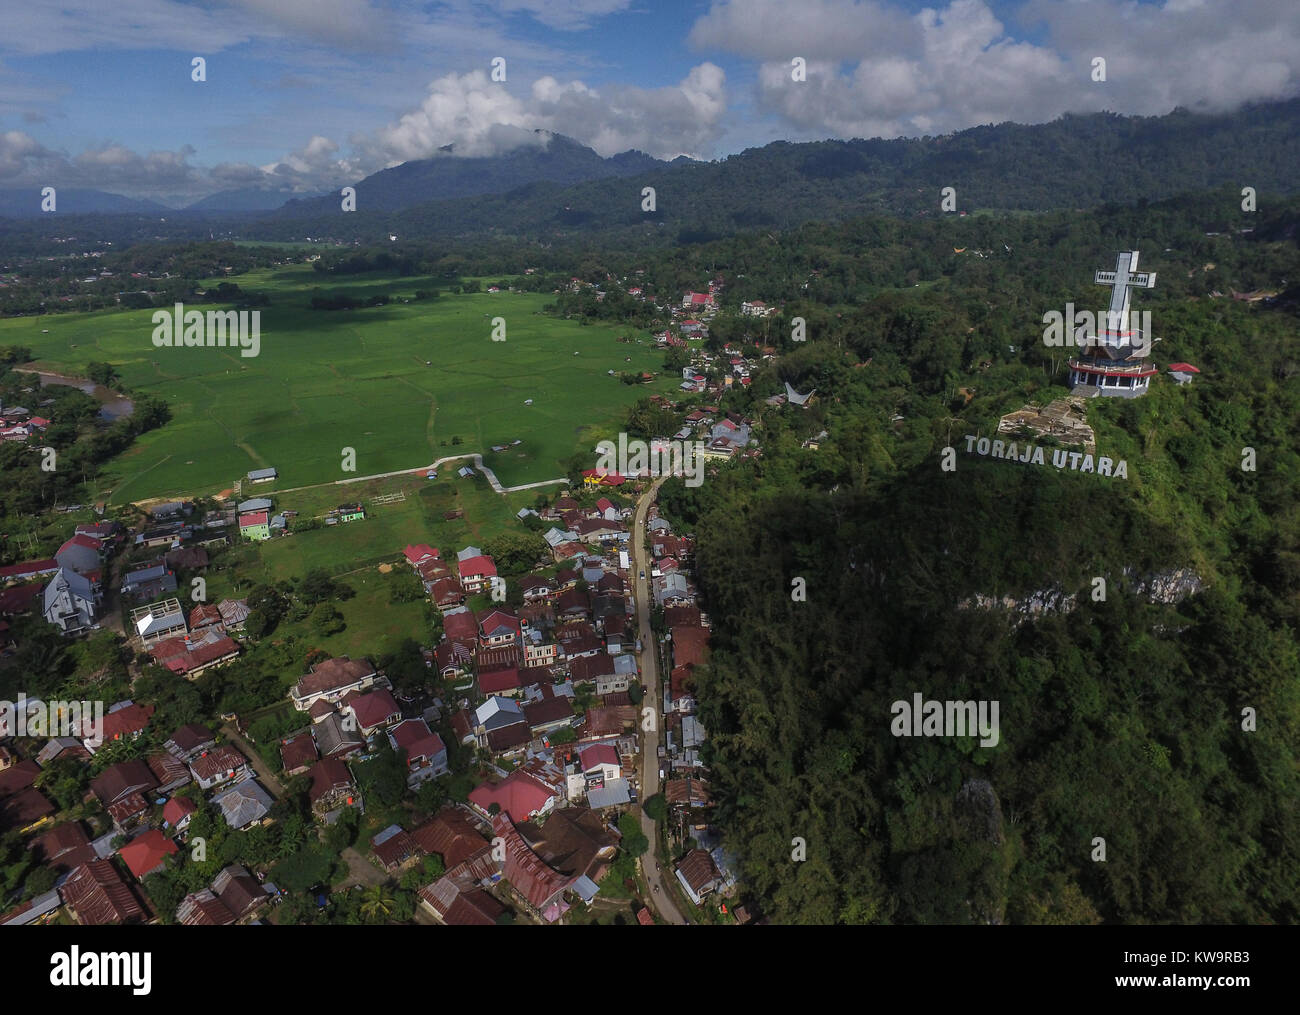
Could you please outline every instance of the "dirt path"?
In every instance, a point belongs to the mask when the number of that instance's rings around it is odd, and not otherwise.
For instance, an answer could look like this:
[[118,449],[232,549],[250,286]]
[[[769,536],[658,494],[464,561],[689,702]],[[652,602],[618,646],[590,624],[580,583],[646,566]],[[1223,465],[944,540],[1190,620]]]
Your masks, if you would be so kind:
[[225,723],[219,729],[233,745],[237,747],[248,759],[260,782],[278,799],[284,797],[284,789],[278,778],[267,765],[255,746],[238,733],[231,724]]
[[332,891],[337,892],[346,891],[359,884],[364,885],[381,885],[387,882],[388,876],[377,868],[353,847],[349,847],[342,851],[341,857],[347,864],[349,871],[347,878],[338,885],[333,887]]
[[568,483],[568,479],[563,477],[556,479],[509,487],[504,487],[490,468],[483,465],[481,453],[469,453],[462,455],[444,457],[429,465],[412,469],[398,470],[383,473],[337,480],[325,483],[276,490],[272,492],[275,496],[333,485],[343,485],[393,477],[422,474],[431,469],[436,469],[444,463],[468,459],[473,461],[475,465],[485,476],[494,492],[504,494],[547,486]]

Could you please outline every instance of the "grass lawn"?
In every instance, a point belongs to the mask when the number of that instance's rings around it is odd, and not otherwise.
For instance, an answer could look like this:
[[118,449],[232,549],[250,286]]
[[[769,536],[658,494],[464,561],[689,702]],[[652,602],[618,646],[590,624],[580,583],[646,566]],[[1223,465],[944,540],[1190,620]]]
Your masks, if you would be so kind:
[[[244,490],[246,496],[341,479],[342,448],[356,449],[356,476],[418,468],[446,455],[480,452],[506,486],[557,478],[569,458],[620,423],[632,402],[652,391],[672,391],[675,378],[659,376],[652,385],[625,386],[606,371],[662,371],[662,356],[643,333],[639,343],[616,341],[630,329],[558,320],[539,313],[551,294],[445,294],[435,300],[401,303],[418,289],[437,288],[431,280],[377,275],[334,280],[297,265],[231,277],[243,289],[265,293],[272,303],[261,310],[261,354],[248,358],[229,348],[155,348],[151,310],[113,311],[0,320],[0,344],[32,347],[37,367],[80,377],[91,360],[111,362],[129,387],[163,396],[174,411],[171,423],[145,436],[107,466],[100,485],[111,503],[220,493],[253,468],[273,466],[281,473],[278,482]],[[387,306],[348,311],[313,311],[307,307],[316,288],[323,294],[388,295],[395,300]],[[492,320],[499,316],[506,321],[506,341],[491,340]],[[489,447],[518,439],[523,443],[497,455]]]
[[[484,478],[458,479],[453,472],[431,481],[422,478],[398,477],[290,493],[276,497],[276,509],[298,509],[301,517],[318,516],[342,502],[359,500],[366,506],[367,518],[310,531],[299,532],[284,536],[257,544],[255,551],[263,580],[282,580],[322,566],[335,575],[398,560],[407,544],[427,543],[439,549],[444,558],[454,559],[455,551],[471,543],[478,545],[506,531],[525,531],[513,514],[521,507],[533,504],[539,491],[524,491],[503,496],[493,493]],[[406,499],[392,503],[375,503],[375,498],[397,493]],[[449,521],[443,516],[454,510],[464,510],[464,517]],[[246,575],[258,574],[257,567],[240,569]]]

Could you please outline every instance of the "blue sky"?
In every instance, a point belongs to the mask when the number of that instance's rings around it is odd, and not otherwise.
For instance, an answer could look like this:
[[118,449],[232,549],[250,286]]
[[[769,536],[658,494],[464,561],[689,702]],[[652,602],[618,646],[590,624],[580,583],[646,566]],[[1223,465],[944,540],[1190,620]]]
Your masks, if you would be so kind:
[[[777,139],[938,134],[993,121],[1043,122],[1069,111],[1111,110],[1150,116],[1180,105],[1215,111],[1300,93],[1300,4],[1261,0],[1034,0],[1016,4],[975,0],[930,4],[896,0],[449,0],[228,0],[222,3],[175,0],[64,0],[56,6],[10,4],[0,42],[0,188],[48,182],[180,200],[240,185],[317,192],[452,143],[460,154],[489,154],[536,140],[535,129],[569,134],[605,155],[635,147],[660,157],[716,158]],[[189,63],[195,55],[207,60],[207,81],[192,82]],[[505,57],[507,81],[490,80],[492,58]],[[1107,60],[1107,80],[1093,81],[1092,60]],[[791,59],[806,60],[805,80],[793,80]]]

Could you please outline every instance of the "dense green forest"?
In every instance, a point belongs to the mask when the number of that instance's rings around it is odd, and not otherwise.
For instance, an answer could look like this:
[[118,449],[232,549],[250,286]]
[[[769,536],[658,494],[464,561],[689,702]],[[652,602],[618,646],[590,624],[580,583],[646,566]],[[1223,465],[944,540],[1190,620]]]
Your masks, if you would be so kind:
[[[1196,264],[1202,250],[1163,251],[1159,236],[1190,238],[1195,206],[1178,202],[1165,207],[981,223],[988,248],[1016,233],[1012,255],[964,262],[930,287],[881,290],[844,305],[831,285],[809,342],[758,373],[749,391],[726,395],[722,406],[756,415],[762,458],[721,468],[696,490],[670,480],[660,497],[664,513],[698,535],[697,572],[716,647],[696,686],[719,822],[739,855],[748,898],[776,922],[1293,922],[1300,917],[1300,824],[1296,745],[1300,740],[1300,460],[1294,441],[1300,426],[1300,323],[1293,297],[1253,305],[1205,293],[1296,279],[1298,209],[1214,247],[1214,270]],[[1134,301],[1154,309],[1157,363],[1187,358],[1204,372],[1186,389],[1161,377],[1145,399],[1089,402],[1100,453],[1128,459],[1124,482],[959,455],[956,472],[940,469],[941,449],[968,433],[992,435],[1001,412],[1065,393],[1063,368],[1042,345],[1041,308],[1093,299],[1091,272],[1125,246],[1139,246],[1160,284]],[[904,227],[915,243],[844,242],[865,223],[777,238],[770,249],[828,258],[836,271],[895,280],[928,254],[928,223]],[[1000,743],[892,736],[890,703],[920,693],[927,699],[999,701]],[[1078,595],[1076,608],[1028,618],[1013,611],[969,608],[975,594],[1024,598],[1046,588]],[[1179,601],[1154,601],[1137,583],[1181,568],[1197,575],[1203,591]],[[733,273],[741,247],[669,254],[646,273],[670,272],[679,258],[713,254],[712,270]],[[786,379],[819,394],[809,410],[762,404]],[[803,450],[799,440],[826,428],[820,451]],[[1094,577],[1108,580],[1104,602],[1090,596]],[[807,860],[792,861],[794,838],[806,840]],[[806,602],[791,597],[795,577],[807,581]],[[1254,449],[1256,469],[1243,470],[1243,449]],[[1245,708],[1255,709],[1256,729],[1242,729]],[[1094,860],[1094,838],[1105,839],[1105,861]]]

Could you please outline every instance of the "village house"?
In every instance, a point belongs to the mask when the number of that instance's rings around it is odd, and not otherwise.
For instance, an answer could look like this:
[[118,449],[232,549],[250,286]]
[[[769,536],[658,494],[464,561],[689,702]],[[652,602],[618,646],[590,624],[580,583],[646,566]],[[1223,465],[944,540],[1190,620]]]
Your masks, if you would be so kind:
[[211,802],[220,810],[228,826],[236,830],[241,830],[261,821],[270,811],[274,803],[273,799],[253,778],[248,778],[235,783],[213,797]]
[[426,544],[408,544],[404,551],[404,556],[410,566],[415,569],[427,561],[439,560],[439,550]]
[[215,736],[207,727],[197,724],[188,724],[177,729],[164,745],[166,749],[179,759],[187,763],[204,751],[215,747]]
[[502,609],[492,609],[479,614],[477,618],[479,630],[479,643],[480,649],[517,646],[521,640],[521,626],[519,618],[510,611]]
[[704,897],[716,890],[722,880],[722,876],[709,853],[702,849],[697,848],[688,852],[679,863],[674,873],[678,881],[694,903],[700,906]]
[[173,796],[163,807],[163,819],[164,827],[173,829],[178,836],[182,836],[187,830],[193,815],[197,811],[198,805],[194,798],[182,796]]
[[309,730],[281,740],[280,751],[284,773],[288,778],[308,772],[319,758],[314,738]]
[[345,704],[345,710],[351,713],[362,736],[369,739],[381,730],[401,721],[401,709],[387,688],[379,688],[370,692],[350,698]]
[[224,634],[221,626],[210,626],[192,636],[172,637],[158,642],[151,647],[150,653],[154,661],[171,671],[190,680],[194,680],[209,668],[221,665],[234,659],[240,654],[241,649],[239,644]]
[[225,782],[243,778],[250,772],[247,760],[238,750],[228,745],[221,745],[210,750],[202,752],[190,762],[190,770],[201,788],[206,790]]
[[440,736],[430,730],[424,719],[407,719],[393,727],[387,734],[394,751],[404,751],[408,770],[408,785],[414,789],[424,780],[446,774],[449,770],[447,750]]
[[132,610],[130,617],[132,631],[146,648],[178,635],[183,636],[187,633],[186,616],[177,599],[169,599]]
[[146,918],[146,912],[130,886],[110,861],[96,858],[76,868],[59,889],[60,896],[76,922],[81,926],[117,925],[143,922]]
[[[139,738],[147,727],[157,708],[153,705],[145,705],[125,702],[113,704],[104,716],[101,730],[104,744],[116,740],[134,740]],[[93,754],[98,746],[89,738],[84,738],[83,743]]]
[[364,691],[376,682],[377,672],[368,659],[352,660],[346,656],[326,660],[312,666],[310,673],[300,678],[289,693],[297,711],[308,711],[319,699],[337,703],[349,691]]
[[166,750],[149,755],[146,761],[158,784],[156,792],[163,793],[170,792],[188,784],[192,779],[192,774],[188,766]]
[[136,600],[157,598],[167,592],[176,591],[177,582],[174,572],[168,567],[163,559],[159,559],[147,565],[136,568],[126,573],[121,590],[123,595]]
[[514,820],[525,820],[550,813],[560,798],[560,793],[534,775],[522,769],[515,769],[504,779],[496,783],[485,782],[470,792],[469,803],[477,813],[490,820],[498,813]]
[[418,845],[399,824],[391,824],[371,838],[371,851],[385,871],[392,873],[400,869],[418,856],[420,852]]
[[337,758],[326,757],[314,765],[309,772],[311,783],[308,795],[314,813],[331,824],[329,816],[346,806],[360,806],[360,800],[350,773],[345,763]]
[[502,874],[534,913],[551,923],[561,916],[565,908],[561,905],[563,893],[575,879],[564,875],[547,865],[527,844],[503,809],[493,820],[493,834],[502,840],[506,854]]
[[[313,718],[312,733],[322,758],[342,758],[365,749],[365,740],[355,728],[355,722],[349,718],[345,723],[344,717],[334,711],[330,711],[322,716]],[[316,703],[323,706],[324,701]]]
[[463,559],[458,559],[458,571],[461,584],[466,593],[473,595],[483,590],[497,574],[495,563],[491,557],[480,553]]
[[137,880],[143,882],[146,877],[164,869],[167,857],[179,852],[179,848],[158,829],[152,828],[133,839],[118,851],[118,855]]
[[257,511],[240,515],[238,523],[241,538],[252,541],[263,541],[270,538],[270,519],[267,511]]

